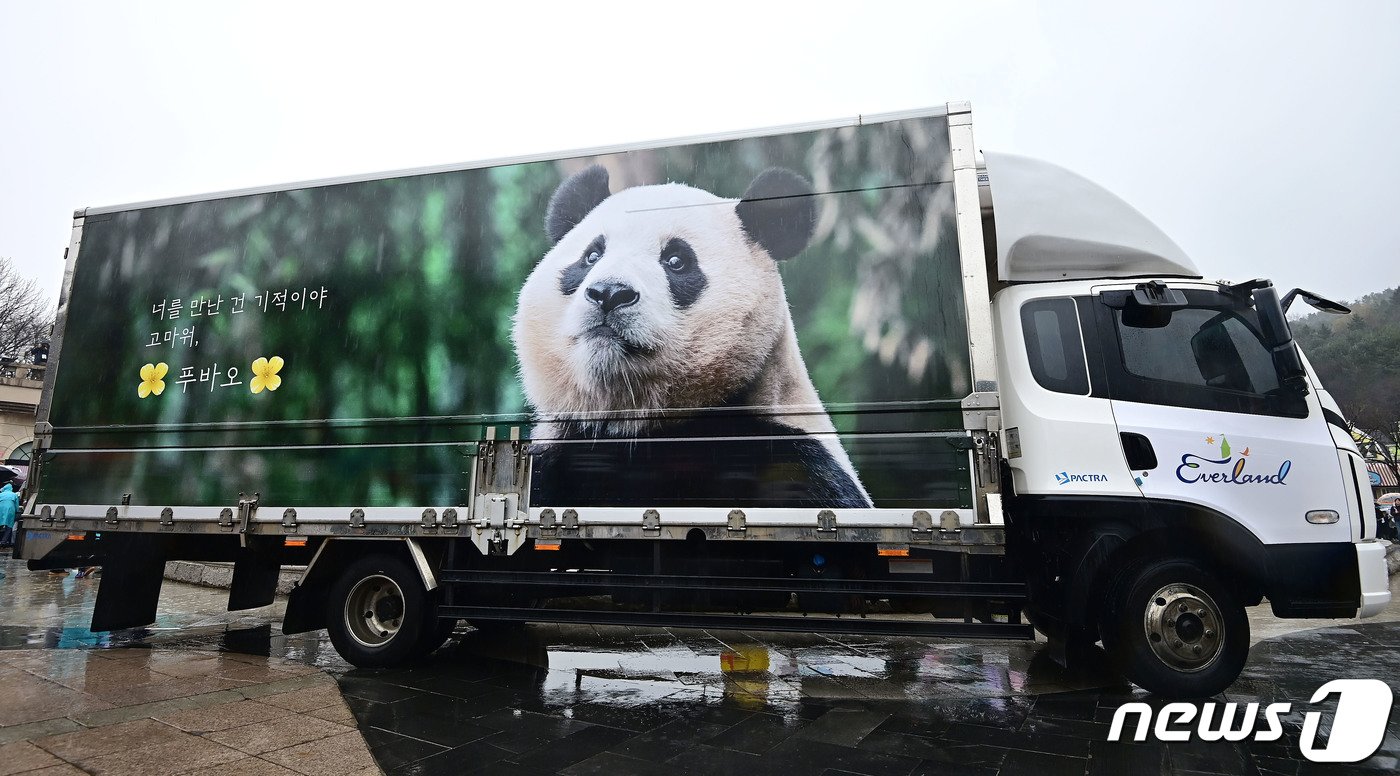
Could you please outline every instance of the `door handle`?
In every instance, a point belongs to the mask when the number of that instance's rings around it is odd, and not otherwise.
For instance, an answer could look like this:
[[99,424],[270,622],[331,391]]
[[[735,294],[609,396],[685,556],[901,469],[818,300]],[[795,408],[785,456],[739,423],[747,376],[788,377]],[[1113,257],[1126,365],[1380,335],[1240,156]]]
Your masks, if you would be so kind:
[[1121,432],[1120,438],[1128,467],[1133,470],[1145,471],[1155,469],[1158,465],[1158,461],[1151,443],[1144,435],[1128,432]]

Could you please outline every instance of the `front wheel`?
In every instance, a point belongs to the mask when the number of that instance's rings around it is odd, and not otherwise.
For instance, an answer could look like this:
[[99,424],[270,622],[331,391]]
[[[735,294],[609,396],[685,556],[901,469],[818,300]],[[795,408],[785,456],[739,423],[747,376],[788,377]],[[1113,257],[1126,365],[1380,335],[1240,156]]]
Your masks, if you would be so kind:
[[1169,559],[1142,563],[1124,575],[1114,595],[1113,621],[1104,624],[1106,644],[1125,676],[1149,691],[1169,698],[1196,698],[1216,695],[1232,684],[1239,675],[1247,659],[1250,635],[1247,616],[1234,591],[1193,560]]
[[348,662],[360,668],[392,667],[412,661],[424,652],[423,647],[436,624],[434,607],[416,571],[397,556],[376,554],[361,558],[351,563],[332,585],[327,602],[326,619],[328,634],[338,653]]

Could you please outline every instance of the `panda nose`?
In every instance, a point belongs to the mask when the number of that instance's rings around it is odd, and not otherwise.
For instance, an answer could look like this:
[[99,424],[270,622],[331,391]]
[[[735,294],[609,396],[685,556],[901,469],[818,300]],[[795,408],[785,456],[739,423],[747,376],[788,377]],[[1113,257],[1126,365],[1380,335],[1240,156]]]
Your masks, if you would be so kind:
[[632,305],[638,302],[640,298],[640,294],[628,285],[614,282],[599,282],[589,286],[586,291],[587,298],[594,303],[599,305],[604,315],[616,309]]

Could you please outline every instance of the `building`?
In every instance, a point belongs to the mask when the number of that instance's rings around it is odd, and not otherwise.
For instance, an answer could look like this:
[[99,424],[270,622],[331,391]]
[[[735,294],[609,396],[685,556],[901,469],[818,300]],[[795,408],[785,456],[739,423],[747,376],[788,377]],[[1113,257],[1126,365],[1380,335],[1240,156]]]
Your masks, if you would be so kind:
[[1396,475],[1395,467],[1385,461],[1368,461],[1368,467],[1371,485],[1374,491],[1373,495],[1378,497],[1386,493],[1400,491],[1400,480]]
[[45,364],[0,364],[0,451],[3,455],[3,463],[8,466],[19,468],[22,475],[27,473],[28,462],[32,448],[36,412],[42,391]]

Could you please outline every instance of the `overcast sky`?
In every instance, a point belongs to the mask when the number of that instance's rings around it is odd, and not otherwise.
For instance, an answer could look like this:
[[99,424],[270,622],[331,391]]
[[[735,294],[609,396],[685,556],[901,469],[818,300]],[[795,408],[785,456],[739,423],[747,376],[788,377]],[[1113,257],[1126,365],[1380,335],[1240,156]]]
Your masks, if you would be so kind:
[[491,3],[492,9],[396,3],[47,3],[0,0],[0,248],[57,295],[73,209],[249,186],[842,117],[971,100],[980,148],[1034,155],[1069,167],[1117,192],[1159,224],[1210,277],[1267,277],[1345,299],[1400,283],[1400,2],[1160,4],[1150,12],[1122,3],[794,3],[773,10],[763,3]]

